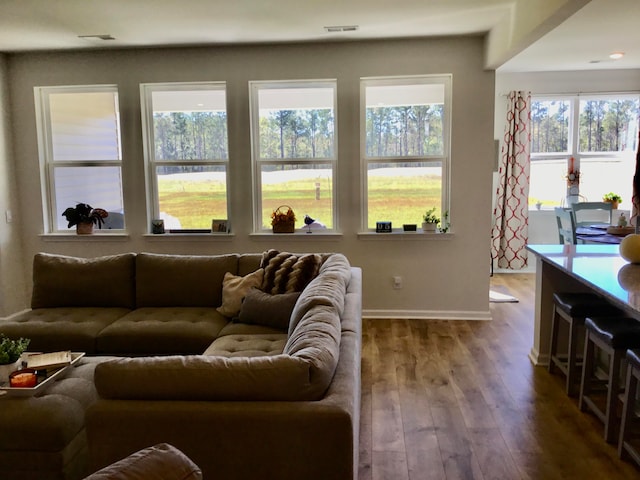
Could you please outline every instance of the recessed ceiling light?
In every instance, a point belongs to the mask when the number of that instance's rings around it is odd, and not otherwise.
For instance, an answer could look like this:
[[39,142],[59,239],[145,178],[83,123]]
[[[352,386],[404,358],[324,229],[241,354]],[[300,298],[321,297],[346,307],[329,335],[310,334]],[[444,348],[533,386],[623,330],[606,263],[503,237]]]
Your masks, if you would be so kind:
[[621,58],[624,56],[624,52],[614,52],[609,55],[609,58],[616,60]]
[[359,27],[356,25],[351,25],[347,26],[326,26],[324,27],[325,31],[329,33],[342,32],[346,32],[357,31]]

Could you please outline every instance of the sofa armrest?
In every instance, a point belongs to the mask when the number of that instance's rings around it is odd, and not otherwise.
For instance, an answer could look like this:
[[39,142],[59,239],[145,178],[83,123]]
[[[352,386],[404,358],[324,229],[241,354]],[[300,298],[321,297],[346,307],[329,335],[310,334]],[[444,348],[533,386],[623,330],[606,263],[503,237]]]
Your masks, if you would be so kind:
[[85,480],[202,480],[202,473],[199,467],[188,457],[178,449],[167,443],[162,443],[136,452],[123,459],[112,464],[85,478]]

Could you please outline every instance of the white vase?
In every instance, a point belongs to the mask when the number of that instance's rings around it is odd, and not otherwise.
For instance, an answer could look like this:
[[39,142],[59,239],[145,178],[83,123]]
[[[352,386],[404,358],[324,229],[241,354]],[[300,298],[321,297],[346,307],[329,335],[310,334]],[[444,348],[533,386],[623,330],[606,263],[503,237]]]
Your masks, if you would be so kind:
[[437,224],[435,223],[431,223],[423,222],[422,224],[422,228],[424,232],[430,233],[434,233],[436,230]]
[[16,362],[9,364],[4,364],[0,365],[0,384],[9,383],[9,375],[20,368],[21,362],[20,358]]

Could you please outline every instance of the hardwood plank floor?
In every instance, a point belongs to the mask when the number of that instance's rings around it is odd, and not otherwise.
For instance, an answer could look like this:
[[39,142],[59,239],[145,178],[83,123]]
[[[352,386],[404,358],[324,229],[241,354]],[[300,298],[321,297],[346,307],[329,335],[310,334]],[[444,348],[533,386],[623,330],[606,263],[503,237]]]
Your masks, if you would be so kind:
[[359,480],[420,480],[499,479],[503,480],[604,479],[640,479],[640,469],[630,462],[618,460],[616,447],[605,443],[602,437],[602,426],[593,416],[578,410],[576,400],[565,396],[563,379],[549,374],[545,368],[533,366],[528,358],[533,336],[534,274],[495,274],[491,280],[492,289],[517,296],[519,303],[490,303],[493,321],[364,320],[362,364],[362,410],[361,415]]

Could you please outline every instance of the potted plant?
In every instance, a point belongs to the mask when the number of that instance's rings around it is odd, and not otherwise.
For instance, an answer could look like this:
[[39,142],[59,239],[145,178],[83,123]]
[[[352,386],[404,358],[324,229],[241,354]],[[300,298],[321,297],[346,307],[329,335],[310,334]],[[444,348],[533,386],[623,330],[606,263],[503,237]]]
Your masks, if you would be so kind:
[[77,203],[75,207],[69,207],[62,214],[68,222],[68,229],[75,225],[78,234],[89,234],[93,233],[93,228],[96,223],[100,229],[104,222],[104,218],[108,217],[108,212],[101,208],[94,208],[85,203]]
[[423,218],[422,228],[424,232],[435,232],[437,227],[441,220],[435,213],[436,211],[436,207],[427,210],[425,214],[424,213]]
[[29,339],[20,338],[15,340],[13,340],[0,333],[0,384],[5,383],[9,381],[9,375],[20,367],[20,358],[22,354],[26,349],[30,343]]
[[612,209],[617,209],[620,202],[621,204],[622,202],[622,198],[618,194],[611,192],[608,193],[604,195],[603,196],[603,200],[604,202],[608,202],[612,204]]

